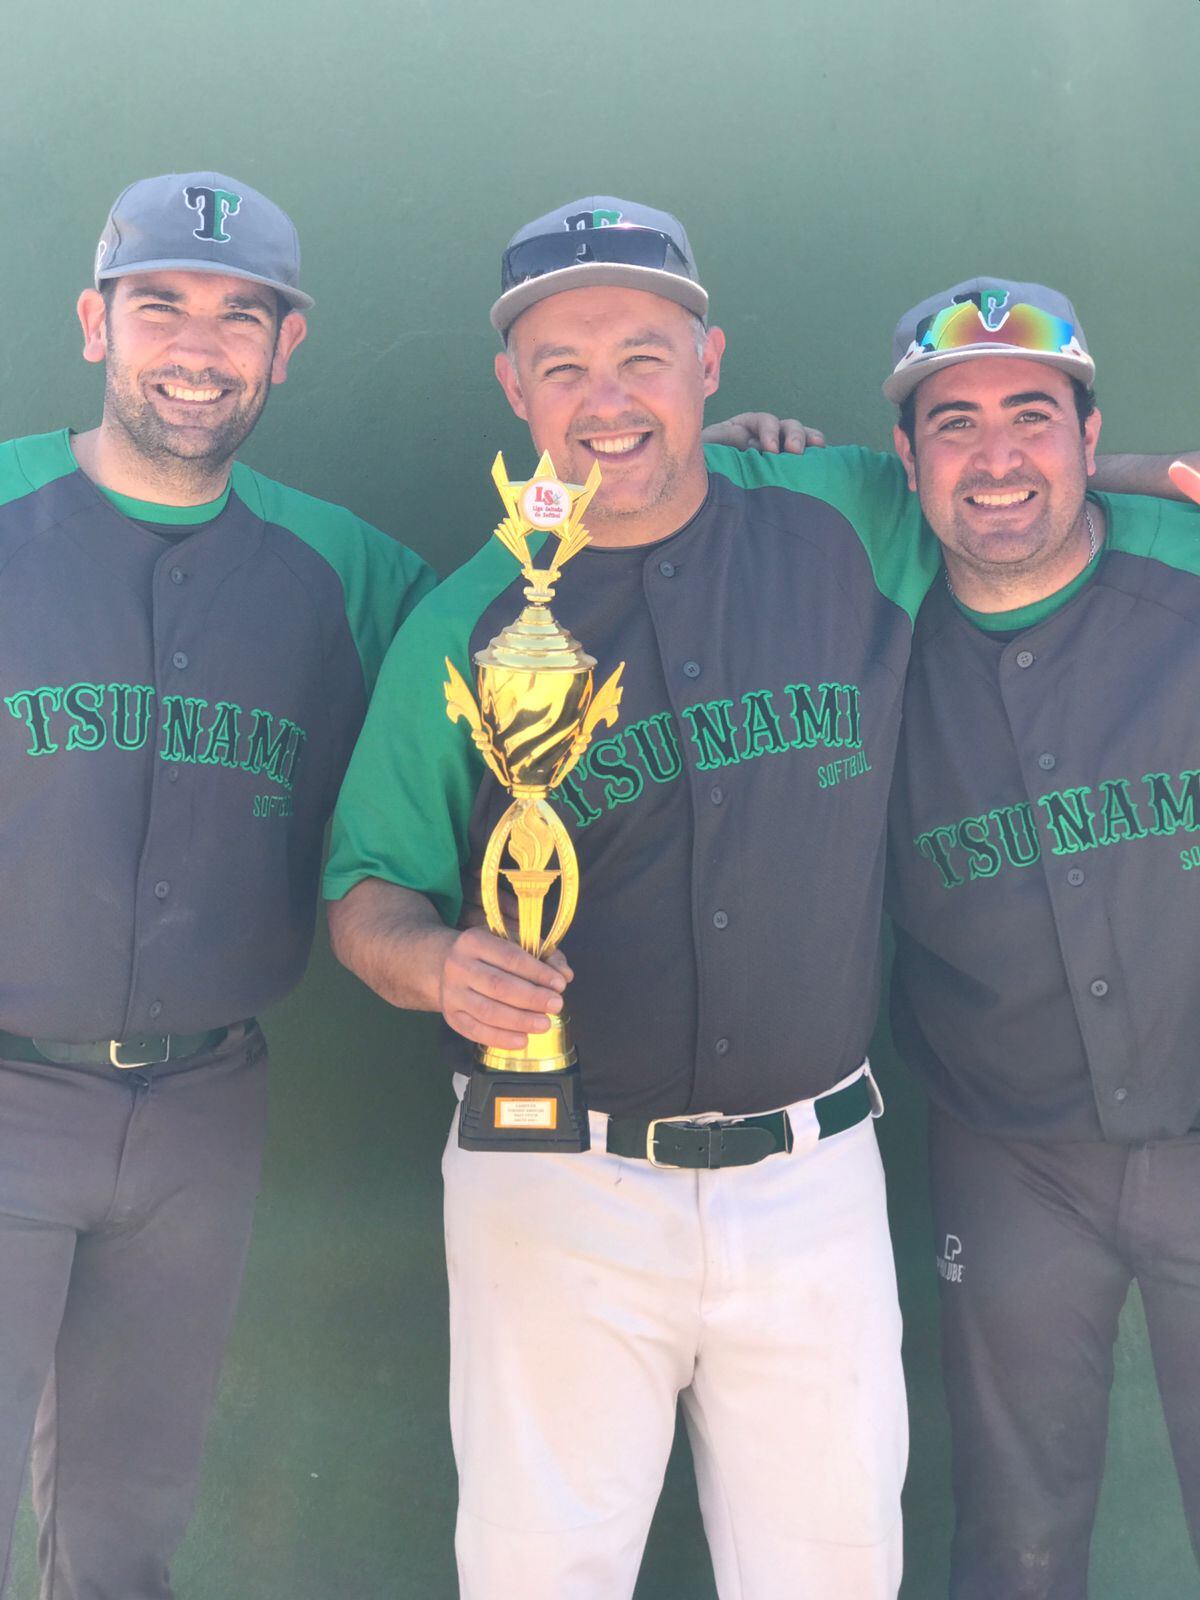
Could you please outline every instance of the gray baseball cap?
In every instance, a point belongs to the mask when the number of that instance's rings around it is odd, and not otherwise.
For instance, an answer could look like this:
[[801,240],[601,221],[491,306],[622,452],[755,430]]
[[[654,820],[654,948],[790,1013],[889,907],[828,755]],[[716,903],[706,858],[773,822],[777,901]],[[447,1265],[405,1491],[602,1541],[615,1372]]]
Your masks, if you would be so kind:
[[134,182],[119,195],[110,212],[97,247],[94,272],[95,283],[138,272],[172,270],[210,272],[243,278],[275,288],[295,309],[309,309],[315,302],[299,289],[300,247],[294,224],[279,207],[251,187],[218,172],[163,175]]
[[610,196],[590,196],[568,203],[524,226],[510,241],[502,257],[501,294],[489,312],[492,325],[503,335],[522,312],[538,301],[563,290],[605,285],[645,290],[676,302],[702,319],[707,317],[708,297],[698,279],[695,261],[683,225],[671,214]]
[[920,302],[902,317],[893,334],[893,371],[882,386],[886,398],[900,404],[925,377],[945,367],[984,356],[1020,357],[1053,366],[1091,386],[1096,370],[1074,307],[1065,296],[1043,285],[977,276]]

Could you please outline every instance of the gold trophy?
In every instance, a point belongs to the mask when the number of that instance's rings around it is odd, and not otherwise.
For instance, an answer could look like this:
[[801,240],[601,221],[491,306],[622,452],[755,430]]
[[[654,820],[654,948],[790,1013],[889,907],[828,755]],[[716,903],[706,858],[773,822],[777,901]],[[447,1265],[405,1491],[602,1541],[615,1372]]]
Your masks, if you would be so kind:
[[[517,619],[475,656],[477,698],[447,658],[446,711],[452,722],[464,717],[489,769],[514,798],[488,840],[481,868],[481,899],[490,931],[511,939],[500,904],[500,878],[505,878],[518,903],[517,939],[522,949],[542,959],[557,949],[573,918],[578,901],[579,868],[571,837],[545,797],[578,763],[598,726],[615,722],[621,698],[622,662],[598,691],[593,692],[594,659],[555,620],[548,609],[563,566],[591,541],[581,519],[602,479],[596,464],[583,488],[559,482],[548,453],[543,453],[532,479],[511,484],[499,453],[491,471],[507,514],[494,533],[521,565],[527,604]],[[565,1009],[517,1050],[478,1046],[480,1061],[469,1080],[460,1111],[459,1145],[470,1150],[581,1151],[590,1147],[587,1111]],[[548,568],[534,568],[528,536],[541,530],[553,535],[553,556]],[[549,931],[543,934],[547,898],[558,888]]]

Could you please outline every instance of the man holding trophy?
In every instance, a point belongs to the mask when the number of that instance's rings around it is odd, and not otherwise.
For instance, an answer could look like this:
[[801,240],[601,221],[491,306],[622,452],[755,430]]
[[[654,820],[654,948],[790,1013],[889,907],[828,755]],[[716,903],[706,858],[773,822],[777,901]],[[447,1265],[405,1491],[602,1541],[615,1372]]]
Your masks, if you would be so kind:
[[[496,376],[543,458],[526,483],[493,470],[506,513],[495,538],[418,609],[391,649],[339,804],[326,888],[337,955],[391,1003],[444,1014],[464,1103],[444,1156],[451,1313],[451,1414],[461,1491],[456,1550],[465,1600],[614,1600],[631,1595],[682,1399],[718,1589],[724,1600],[895,1600],[902,1566],[899,1500],[907,1443],[895,1286],[873,1117],[883,1109],[864,1057],[875,1012],[885,810],[913,620],[937,562],[899,463],[852,450],[791,457],[701,451],[703,400],[716,390],[723,350],[683,227],[671,215],[608,197],[589,197],[537,219],[510,242],[491,321],[506,341]],[[459,927],[477,885],[487,925]]]

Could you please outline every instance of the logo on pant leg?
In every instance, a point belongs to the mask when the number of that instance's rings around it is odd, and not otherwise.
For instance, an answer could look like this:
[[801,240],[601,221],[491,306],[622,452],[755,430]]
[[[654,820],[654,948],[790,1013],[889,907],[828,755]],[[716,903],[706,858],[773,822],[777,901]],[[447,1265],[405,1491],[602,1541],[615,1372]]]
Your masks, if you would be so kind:
[[962,1283],[964,1267],[959,1259],[963,1249],[961,1240],[955,1234],[946,1234],[943,1253],[937,1259],[937,1271],[944,1280],[951,1283]]

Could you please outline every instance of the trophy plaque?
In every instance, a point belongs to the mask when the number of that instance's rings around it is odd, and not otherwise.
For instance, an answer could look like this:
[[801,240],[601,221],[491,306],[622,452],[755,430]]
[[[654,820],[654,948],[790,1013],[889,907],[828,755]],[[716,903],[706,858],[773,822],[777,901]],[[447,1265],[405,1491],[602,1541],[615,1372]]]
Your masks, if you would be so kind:
[[[567,829],[546,799],[585,753],[597,726],[615,723],[621,697],[622,662],[597,691],[593,684],[594,659],[554,620],[549,608],[563,566],[591,541],[581,519],[602,479],[596,464],[583,488],[559,482],[548,453],[544,453],[531,480],[512,483],[499,453],[491,472],[507,513],[494,534],[521,566],[526,604],[518,618],[475,655],[475,695],[448,658],[445,691],[449,719],[465,719],[488,768],[513,799],[488,839],[481,867],[481,900],[490,931],[511,940],[501,902],[501,879],[516,897],[516,940],[526,952],[543,959],[558,948],[575,914],[579,890],[579,864]],[[470,1150],[581,1151],[590,1147],[587,1111],[565,1008],[519,1050],[482,1046],[461,1104],[459,1146]],[[529,535],[543,532],[552,554],[548,567],[534,567]]]

